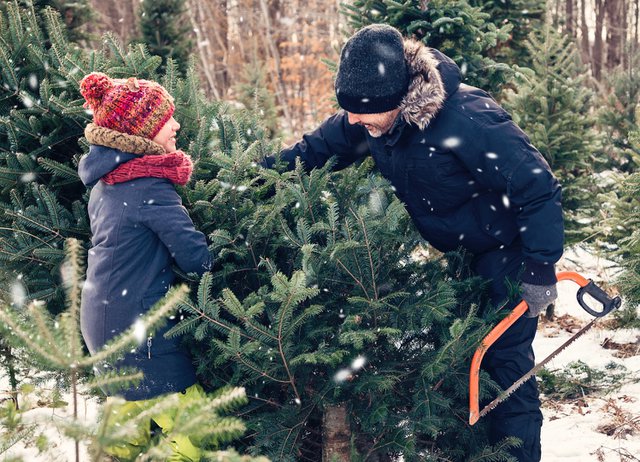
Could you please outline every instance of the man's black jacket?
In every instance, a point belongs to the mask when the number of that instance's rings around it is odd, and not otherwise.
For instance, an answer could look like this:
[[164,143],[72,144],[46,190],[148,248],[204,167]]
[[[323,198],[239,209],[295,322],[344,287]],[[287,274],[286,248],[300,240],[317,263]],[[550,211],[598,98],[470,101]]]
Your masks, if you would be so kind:
[[372,155],[381,174],[391,182],[423,237],[439,250],[448,252],[461,246],[478,255],[516,242],[523,247],[525,266],[521,281],[547,286],[556,282],[553,264],[561,257],[563,246],[563,224],[561,204],[561,188],[545,160],[507,113],[483,90],[461,83],[461,71],[452,60],[435,50],[413,41],[405,41],[405,55],[412,78],[408,93],[401,105],[401,112],[392,130],[379,138],[371,137],[363,126],[348,124],[346,113],[342,111],[326,120],[314,131],[303,136],[301,141],[281,152],[281,157],[293,166],[298,156],[308,170],[321,166],[334,155],[337,160],[336,169],[343,168],[368,155]]

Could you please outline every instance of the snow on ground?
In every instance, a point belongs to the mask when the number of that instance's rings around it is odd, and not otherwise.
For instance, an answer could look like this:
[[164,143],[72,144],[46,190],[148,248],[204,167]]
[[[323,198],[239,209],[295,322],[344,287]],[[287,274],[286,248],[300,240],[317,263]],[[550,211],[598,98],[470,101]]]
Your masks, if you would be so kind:
[[[613,462],[640,461],[640,383],[629,383],[610,393],[563,403],[554,402],[543,397],[542,462],[585,462],[592,461]],[[592,368],[602,370],[606,364],[613,362],[624,365],[629,373],[640,379],[640,351],[636,350],[636,354],[627,358],[617,358],[615,349],[606,349],[601,346],[605,339],[619,343],[637,342],[640,338],[640,329],[630,329],[608,330],[599,323],[556,357],[546,368],[550,370],[561,369],[569,363],[580,360]],[[569,251],[558,266],[558,270],[576,271],[600,285],[612,280],[615,275],[615,267],[611,262],[595,257],[580,249]],[[552,323],[541,322],[534,344],[536,360],[541,361],[573,334]],[[576,331],[593,318],[578,305],[576,298],[577,285],[569,281],[558,284],[559,298],[556,308],[556,316],[567,314],[578,319],[580,323],[572,330]]]

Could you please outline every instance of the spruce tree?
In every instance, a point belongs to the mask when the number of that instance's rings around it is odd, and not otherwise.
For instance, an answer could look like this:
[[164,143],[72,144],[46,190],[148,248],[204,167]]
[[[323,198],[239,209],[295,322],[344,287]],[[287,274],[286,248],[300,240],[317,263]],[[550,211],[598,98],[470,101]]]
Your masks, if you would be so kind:
[[513,28],[513,24],[497,24],[491,21],[490,16],[479,7],[470,6],[466,0],[434,0],[427,2],[415,0],[400,2],[393,0],[355,0],[351,4],[343,6],[352,28],[359,28],[374,23],[384,23],[395,27],[406,37],[413,37],[428,46],[438,49],[451,58],[459,65],[464,75],[464,82],[484,89],[497,96],[504,84],[523,71],[519,66],[497,62],[490,57],[491,51],[507,41]]
[[548,22],[543,29],[531,35],[525,45],[533,59],[532,69],[536,74],[521,83],[505,98],[505,106],[512,114],[515,122],[528,134],[533,145],[542,153],[563,186],[563,208],[565,216],[565,243],[570,244],[581,241],[594,232],[598,214],[599,204],[594,200],[599,188],[592,175],[599,168],[598,155],[602,150],[602,142],[595,128],[595,120],[593,114],[594,95],[587,87],[585,71],[580,64],[577,51],[571,39],[557,33]]
[[[81,42],[90,38],[85,29],[85,25],[95,18],[95,13],[89,0],[19,0],[18,5],[28,8],[32,6],[36,12],[42,12],[49,6],[60,13],[63,22],[70,42]],[[0,10],[6,11],[7,4],[11,2],[3,2],[0,6]]]
[[629,136],[640,129],[640,124],[636,115],[636,107],[640,98],[640,57],[634,56],[626,67],[620,66],[605,80],[606,92],[603,101],[602,108],[599,112],[599,123],[605,135],[606,150],[612,158],[612,166],[626,172],[632,172],[637,170],[640,163],[640,148],[629,140]]
[[[426,460],[442,455],[458,461],[481,453],[486,444],[482,431],[472,431],[464,424],[467,417],[467,387],[469,358],[487,328],[477,313],[484,305],[478,280],[469,278],[463,256],[455,253],[418,262],[413,253],[421,242],[409,218],[387,182],[371,174],[372,162],[331,175],[327,168],[306,175],[301,168],[283,174],[251,167],[265,153],[259,142],[247,138],[249,130],[240,122],[229,118],[218,126],[228,136],[236,137],[229,150],[215,150],[207,161],[218,171],[206,198],[192,199],[194,214],[216,227],[209,230],[221,270],[201,279],[196,300],[181,307],[191,315],[173,332],[192,335],[200,374],[215,384],[229,382],[246,386],[251,407],[245,416],[253,437],[246,441],[252,452],[263,453],[278,461],[319,460],[319,447],[324,447],[322,423],[330,410],[346,406],[353,443],[351,460],[385,460],[401,454],[408,460]],[[506,460],[503,447],[493,448],[497,460]],[[491,382],[482,376],[485,395]],[[495,312],[483,312],[488,319],[495,321]]]
[[[238,419],[224,415],[246,402],[245,391],[240,388],[224,390],[210,397],[196,397],[185,406],[176,395],[166,397],[144,412],[134,416],[118,425],[111,424],[116,407],[121,400],[115,399],[106,403],[98,423],[82,423],[78,418],[78,400],[81,393],[79,386],[83,381],[86,388],[108,388],[115,390],[133,383],[141,378],[141,373],[134,371],[112,370],[102,367],[124,350],[137,347],[144,336],[134,326],[112,340],[92,357],[84,352],[80,331],[80,296],[84,271],[82,260],[83,251],[79,241],[71,239],[66,242],[66,262],[62,269],[68,309],[53,319],[41,302],[31,302],[24,312],[4,305],[0,307],[0,327],[7,340],[19,354],[21,360],[38,367],[41,373],[47,371],[63,377],[71,388],[73,420],[51,420],[44,424],[56,424],[65,436],[75,441],[75,462],[80,461],[80,442],[88,446],[91,461],[109,460],[105,449],[124,440],[148,423],[149,416],[162,413],[175,415],[175,424],[172,431],[179,434],[187,434],[195,441],[201,441],[203,457],[213,459],[222,457],[237,461],[261,460],[241,457],[234,451],[216,451],[223,444],[239,436],[245,428]],[[140,320],[144,330],[152,332],[163,325],[187,292],[186,287],[182,286],[174,289]],[[147,460],[168,460],[172,453],[171,444],[172,432],[152,440],[143,448],[140,457]],[[20,425],[20,413],[6,409],[2,415],[10,443],[18,436],[28,438],[37,434],[30,425]],[[39,435],[38,445],[46,455],[47,450],[43,435]],[[90,370],[104,370],[92,380],[86,380]]]
[[274,93],[268,88],[266,65],[254,57],[253,61],[244,66],[242,75],[240,80],[234,89],[237,94],[237,99],[248,109],[260,115],[261,121],[261,125],[267,128],[269,137],[274,137],[278,132],[277,107]]
[[141,42],[145,44],[151,54],[162,57],[162,64],[159,70],[163,71],[169,58],[177,63],[180,74],[184,75],[188,67],[190,56],[193,50],[192,32],[187,13],[185,0],[143,0],[140,5],[140,16]]
[[534,30],[538,30],[543,25],[546,0],[470,0],[469,4],[480,9],[489,15],[488,20],[498,27],[508,24],[513,26],[506,41],[498,43],[497,47],[488,50],[488,55],[496,61],[509,64],[527,67],[531,65],[531,57],[528,50],[524,44],[527,38]]
[[[640,173],[636,172],[629,174],[624,174],[617,178],[621,185],[616,195],[610,194],[607,199],[611,201],[612,207],[611,219],[614,223],[609,227],[618,231],[614,233],[608,232],[609,237],[616,236],[617,247],[615,255],[620,261],[623,271],[617,282],[622,293],[625,297],[625,306],[615,315],[621,324],[628,327],[640,327],[640,313],[638,309],[640,303]],[[634,149],[640,149],[640,128],[628,133],[629,139],[629,145]],[[636,107],[635,117],[640,117],[640,107]]]

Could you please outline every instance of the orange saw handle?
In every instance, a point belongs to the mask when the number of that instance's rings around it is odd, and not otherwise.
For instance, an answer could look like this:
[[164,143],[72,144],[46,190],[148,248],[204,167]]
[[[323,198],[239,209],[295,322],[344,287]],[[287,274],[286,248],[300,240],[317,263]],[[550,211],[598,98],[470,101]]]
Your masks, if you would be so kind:
[[[469,382],[469,406],[470,410],[469,421],[470,425],[474,425],[480,418],[479,403],[479,384],[480,366],[485,353],[498,338],[526,312],[529,306],[523,299],[516,307],[485,336],[476,350],[471,362]],[[620,297],[611,298],[590,280],[575,272],[558,272],[556,276],[558,281],[569,280],[573,281],[580,286],[577,295],[577,299],[581,307],[595,317],[601,317],[620,306],[621,302]],[[603,308],[599,311],[594,310],[588,306],[584,300],[585,293],[589,295],[602,304]]]

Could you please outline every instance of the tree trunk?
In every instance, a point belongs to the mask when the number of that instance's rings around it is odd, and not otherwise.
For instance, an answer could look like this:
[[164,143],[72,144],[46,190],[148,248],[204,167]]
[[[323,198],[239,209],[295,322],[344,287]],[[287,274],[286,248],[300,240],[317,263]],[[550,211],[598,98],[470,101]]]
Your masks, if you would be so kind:
[[605,3],[606,12],[607,34],[607,55],[606,66],[607,70],[611,70],[621,64],[622,60],[623,34],[623,24],[621,23],[622,17],[621,11],[623,2],[620,0],[607,0]]
[[18,392],[17,390],[18,386],[18,382],[16,374],[15,359],[11,348],[8,344],[7,346],[0,336],[0,355],[4,358],[3,362],[7,372],[9,378],[9,382],[11,389],[11,398],[14,403],[16,410],[19,410]]
[[266,0],[260,0],[260,5],[264,22],[265,30],[265,38],[268,49],[274,62],[274,82],[276,90],[276,96],[283,112],[284,118],[289,130],[293,129],[291,116],[285,88],[282,79],[282,73],[280,65],[280,55],[276,41],[273,35],[273,31],[271,25],[271,20]]
[[602,68],[602,58],[603,46],[602,35],[605,11],[604,6],[604,0],[595,0],[596,13],[595,26],[595,35],[592,58],[593,66],[593,74],[596,80],[600,81]]
[[575,22],[574,5],[574,0],[565,0],[565,12],[566,16],[565,31],[567,35],[574,36],[576,31],[574,26]]
[[323,441],[322,462],[349,462],[351,451],[351,432],[349,419],[347,411],[347,405],[344,403],[341,404],[325,406],[323,418]]
[[581,48],[582,61],[586,64],[590,65],[591,63],[590,47],[589,38],[589,33],[587,21],[586,16],[586,0],[581,0],[580,7],[581,12],[580,13]]
[[638,21],[640,18],[640,0],[635,0],[636,8],[635,21],[634,25],[633,40],[633,52],[635,55],[635,53],[638,48]]

